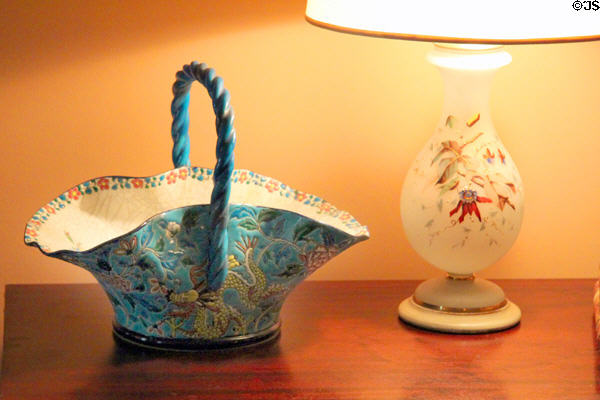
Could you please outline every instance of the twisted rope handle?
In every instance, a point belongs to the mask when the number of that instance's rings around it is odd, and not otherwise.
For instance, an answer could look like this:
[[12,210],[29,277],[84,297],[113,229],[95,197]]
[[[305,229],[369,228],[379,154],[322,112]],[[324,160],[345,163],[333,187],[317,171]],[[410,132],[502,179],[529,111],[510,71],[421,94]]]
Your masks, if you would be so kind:
[[209,256],[209,264],[207,274],[207,281],[209,290],[218,290],[224,282],[227,272],[228,235],[227,228],[229,217],[228,205],[231,186],[230,181],[234,166],[234,150],[236,138],[236,134],[233,127],[234,113],[230,103],[230,94],[223,86],[223,80],[215,74],[214,70],[203,63],[192,62],[176,74],[176,80],[173,85],[174,98],[171,104],[171,111],[173,118],[171,131],[173,142],[172,158],[175,167],[190,166],[189,153],[189,113],[188,109],[191,85],[196,80],[203,84],[212,99],[213,109],[216,116],[217,145],[216,150],[217,161],[213,176],[214,186],[211,196],[210,211]]

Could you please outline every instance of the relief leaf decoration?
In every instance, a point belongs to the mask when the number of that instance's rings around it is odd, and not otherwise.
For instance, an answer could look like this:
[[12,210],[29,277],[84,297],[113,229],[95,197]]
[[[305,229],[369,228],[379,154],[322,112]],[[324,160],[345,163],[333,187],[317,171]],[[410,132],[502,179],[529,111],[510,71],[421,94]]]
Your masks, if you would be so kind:
[[261,223],[269,222],[269,221],[273,220],[281,215],[281,212],[271,209],[267,209],[265,208],[260,211],[258,218],[258,222]]
[[443,185],[440,189],[440,196],[451,190],[454,190],[459,184],[459,179],[457,178],[455,178],[451,180]]
[[[459,172],[459,164],[461,164],[467,169],[469,169],[470,165],[469,157],[468,157],[462,153],[464,148],[477,140],[484,133],[480,132],[472,138],[460,146],[457,141],[450,140],[441,142],[441,148],[432,160],[431,165],[439,161],[438,166],[441,172],[435,184],[442,185],[448,182],[453,182],[454,175],[458,172],[460,175],[465,176],[464,173]],[[442,186],[443,191],[440,195],[455,187],[458,181],[447,188]],[[450,156],[448,157],[441,158],[444,156]]]
[[515,206],[510,200],[511,194],[516,194],[516,188],[515,184],[510,181],[503,175],[499,173],[495,173],[490,177],[488,179],[491,188],[496,195],[498,200],[497,204],[500,210],[504,210],[507,205],[515,210]]
[[441,143],[442,148],[441,149],[436,156],[432,160],[430,165],[432,165],[441,158],[440,157],[446,153],[450,153],[450,155],[454,154],[455,156],[459,156],[461,152],[461,148],[456,141],[445,141]]
[[239,225],[241,227],[245,229],[250,231],[252,230],[256,230],[258,229],[258,225],[257,224],[254,220],[250,218],[246,218],[246,219],[242,221]]
[[503,197],[505,196],[498,195],[498,207],[502,210],[504,209],[505,205],[507,205],[511,207],[514,211],[515,207],[514,204],[511,203],[508,197]]
[[311,233],[318,228],[320,228],[318,224],[313,222],[310,222],[296,226],[293,237],[295,242],[298,242],[302,240],[306,240],[306,237]]
[[447,163],[449,164],[444,168],[444,169],[440,177],[436,183],[437,184],[443,184],[450,180],[456,173],[457,171],[457,164],[456,160],[452,160]]
[[449,115],[446,120],[445,125],[450,128],[452,128],[455,126],[456,122],[456,117]]

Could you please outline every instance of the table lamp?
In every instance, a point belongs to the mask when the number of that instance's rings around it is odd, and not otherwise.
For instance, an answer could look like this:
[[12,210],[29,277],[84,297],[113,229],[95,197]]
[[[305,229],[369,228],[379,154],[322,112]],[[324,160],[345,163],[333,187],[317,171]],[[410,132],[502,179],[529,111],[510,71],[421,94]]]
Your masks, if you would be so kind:
[[600,39],[600,5],[597,1],[437,0],[424,1],[380,0],[307,0],[306,17],[312,24],[337,31],[378,37],[435,42],[428,61],[438,67],[445,83],[445,95],[441,117],[433,135],[418,155],[406,175],[401,196],[401,215],[407,237],[414,249],[428,262],[447,272],[446,276],[428,280],[420,284],[411,297],[402,301],[398,308],[399,316],[404,321],[422,328],[451,333],[484,333],[506,329],[520,323],[521,310],[506,298],[502,289],[494,283],[474,276],[476,272],[496,262],[510,249],[519,232],[523,214],[523,189],[520,176],[513,160],[494,129],[489,108],[489,97],[492,75],[497,69],[510,63],[511,57],[501,45],[586,41]]

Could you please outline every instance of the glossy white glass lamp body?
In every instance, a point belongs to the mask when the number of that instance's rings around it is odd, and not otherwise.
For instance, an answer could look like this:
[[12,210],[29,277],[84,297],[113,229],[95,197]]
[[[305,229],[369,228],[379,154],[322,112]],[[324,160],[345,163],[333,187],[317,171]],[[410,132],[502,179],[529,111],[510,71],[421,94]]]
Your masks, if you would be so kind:
[[498,48],[487,50],[469,50],[437,46],[430,54],[428,60],[440,68],[445,84],[445,99],[441,118],[433,135],[418,155],[408,171],[404,184],[401,200],[402,219],[411,245],[430,263],[454,275],[468,275],[492,264],[505,254],[515,240],[521,224],[523,196],[520,176],[507,150],[500,140],[493,126],[489,108],[489,94],[493,72],[510,61],[510,56]]
[[501,1],[463,0],[396,1],[390,0],[307,0],[306,19],[315,25],[342,32],[379,37],[455,44],[435,46],[428,59],[439,68],[445,82],[445,99],[441,119],[433,135],[417,157],[406,176],[401,201],[401,214],[408,240],[418,253],[429,262],[448,273],[447,277],[436,278],[422,283],[411,297],[399,305],[399,316],[407,322],[429,329],[450,332],[476,333],[505,329],[519,322],[521,314],[518,308],[506,299],[501,288],[490,282],[474,277],[473,273],[494,263],[508,251],[518,235],[523,215],[523,190],[519,174],[510,155],[498,137],[492,123],[488,103],[491,80],[494,71],[510,62],[510,56],[498,45],[564,42],[600,40],[600,25],[597,12],[586,12],[583,2],[505,0]]
[[448,273],[448,278],[429,280],[420,285],[413,296],[400,304],[399,313],[402,318],[418,326],[452,332],[479,332],[499,330],[515,325],[520,319],[520,309],[505,299],[503,291],[495,284],[474,277],[473,273],[494,263],[506,253],[517,238],[523,215],[523,190],[520,176],[509,153],[500,140],[493,126],[489,106],[489,94],[494,71],[510,62],[511,57],[498,46],[455,46],[437,45],[429,55],[429,61],[440,69],[445,85],[445,98],[441,118],[434,133],[411,165],[404,182],[401,200],[401,213],[405,231],[412,246],[427,261]]

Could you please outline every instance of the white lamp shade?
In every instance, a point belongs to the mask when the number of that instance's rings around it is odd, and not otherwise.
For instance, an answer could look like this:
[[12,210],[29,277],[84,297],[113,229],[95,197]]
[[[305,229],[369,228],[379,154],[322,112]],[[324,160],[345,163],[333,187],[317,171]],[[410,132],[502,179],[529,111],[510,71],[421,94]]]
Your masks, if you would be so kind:
[[600,40],[600,0],[427,0],[307,0],[306,19],[314,24],[331,29],[353,33],[402,39],[464,43],[515,44],[575,41]]

